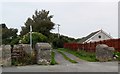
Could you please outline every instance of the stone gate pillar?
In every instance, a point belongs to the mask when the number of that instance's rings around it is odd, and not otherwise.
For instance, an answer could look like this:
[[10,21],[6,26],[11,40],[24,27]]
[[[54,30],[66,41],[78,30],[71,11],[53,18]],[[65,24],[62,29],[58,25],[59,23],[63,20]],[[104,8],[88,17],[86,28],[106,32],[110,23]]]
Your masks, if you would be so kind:
[[5,66],[11,66],[11,46],[9,45],[3,45],[1,46],[2,48],[2,65]]
[[51,50],[52,48],[50,44],[48,43],[37,43],[35,47],[35,48],[37,51],[37,57],[36,55],[37,59],[37,64],[44,65],[49,65],[51,61]]

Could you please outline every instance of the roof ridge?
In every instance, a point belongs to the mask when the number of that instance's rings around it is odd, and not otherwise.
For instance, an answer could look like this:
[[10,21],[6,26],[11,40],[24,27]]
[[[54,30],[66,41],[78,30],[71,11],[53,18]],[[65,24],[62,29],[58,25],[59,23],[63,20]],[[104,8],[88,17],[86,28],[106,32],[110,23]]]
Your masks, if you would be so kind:
[[81,38],[83,40],[80,40],[80,43],[85,41],[93,36],[97,33],[101,31],[102,30],[97,30],[99,31],[95,31],[89,34],[85,37]]

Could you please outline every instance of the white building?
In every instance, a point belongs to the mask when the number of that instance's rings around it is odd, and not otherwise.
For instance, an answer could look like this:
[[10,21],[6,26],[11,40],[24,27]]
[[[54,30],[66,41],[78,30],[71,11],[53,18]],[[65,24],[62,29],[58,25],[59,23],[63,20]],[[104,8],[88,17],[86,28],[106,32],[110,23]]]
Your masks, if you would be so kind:
[[108,34],[102,30],[101,30],[94,32],[85,37],[84,37],[81,39],[80,39],[79,43],[85,43],[94,42],[97,41],[95,42],[100,41],[109,39],[113,39],[113,37],[112,37]]

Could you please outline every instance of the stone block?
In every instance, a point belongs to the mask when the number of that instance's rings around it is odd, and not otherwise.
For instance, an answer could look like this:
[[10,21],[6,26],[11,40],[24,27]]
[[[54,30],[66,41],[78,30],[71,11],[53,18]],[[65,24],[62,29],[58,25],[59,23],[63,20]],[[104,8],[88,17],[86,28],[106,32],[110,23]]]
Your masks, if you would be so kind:
[[106,61],[113,60],[113,54],[115,50],[113,47],[108,47],[107,45],[103,44],[98,44],[96,47],[96,59],[103,62]]
[[9,45],[2,45],[2,65],[5,66],[11,66],[11,46]]
[[37,63],[40,64],[45,65],[46,63],[46,65],[50,64],[51,58],[51,50],[52,48],[50,44],[48,43],[37,43],[35,46],[35,48],[37,52],[37,57],[36,55],[37,59]]

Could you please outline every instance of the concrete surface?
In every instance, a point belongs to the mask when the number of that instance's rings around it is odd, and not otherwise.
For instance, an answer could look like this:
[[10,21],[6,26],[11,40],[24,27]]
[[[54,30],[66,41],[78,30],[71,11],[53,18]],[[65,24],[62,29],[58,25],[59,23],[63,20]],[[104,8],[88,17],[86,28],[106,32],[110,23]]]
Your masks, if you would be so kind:
[[2,68],[2,71],[5,72],[118,72],[118,66],[117,62],[108,62],[104,63],[96,62],[97,63],[93,62],[81,62],[83,63],[73,64],[68,64],[64,65],[66,64],[59,65],[49,66],[51,65],[47,66],[34,65],[26,66],[12,67],[10,67]]
[[12,67],[6,67],[2,68],[2,71],[5,72],[118,72],[118,62],[86,62],[80,59],[79,59],[71,54],[64,52],[66,55],[72,59],[76,60],[78,60],[76,61],[80,63],[74,63],[76,64],[71,63],[63,58],[63,56],[59,53],[55,51],[56,55],[55,57],[56,61],[60,64],[56,65],[47,65],[49,66],[41,65],[30,65],[26,66]]

